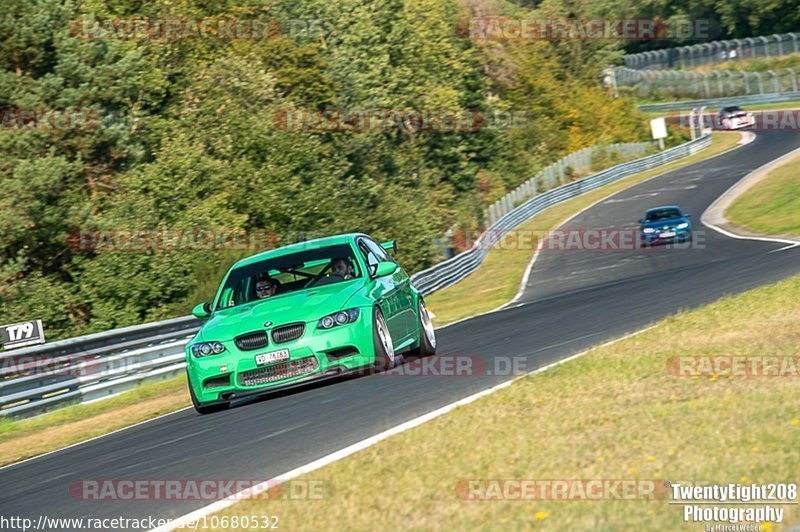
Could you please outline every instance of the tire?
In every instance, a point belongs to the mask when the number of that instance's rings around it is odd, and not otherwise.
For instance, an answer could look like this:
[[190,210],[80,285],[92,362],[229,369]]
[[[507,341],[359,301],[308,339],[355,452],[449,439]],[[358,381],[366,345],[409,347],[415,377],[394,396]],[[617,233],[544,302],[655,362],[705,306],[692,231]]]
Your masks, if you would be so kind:
[[201,415],[209,414],[225,410],[229,408],[230,402],[216,403],[209,405],[204,405],[198,401],[194,393],[192,385],[187,372],[187,378],[188,386],[193,406],[197,413]]
[[379,370],[389,370],[397,365],[399,356],[395,353],[390,332],[380,309],[375,305],[373,312],[373,335],[375,355],[374,365]]
[[431,356],[435,354],[437,342],[434,328],[431,322],[430,317],[421,295],[418,300],[418,310],[417,314],[418,322],[419,336],[418,347],[409,352],[415,356]]

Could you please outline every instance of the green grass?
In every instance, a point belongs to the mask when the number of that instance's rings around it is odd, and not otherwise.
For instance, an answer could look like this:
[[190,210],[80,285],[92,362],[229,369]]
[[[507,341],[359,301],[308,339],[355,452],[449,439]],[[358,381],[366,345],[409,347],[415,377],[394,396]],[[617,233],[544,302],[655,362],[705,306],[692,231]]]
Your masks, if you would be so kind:
[[130,425],[189,406],[189,399],[185,377],[181,376],[161,382],[146,383],[136,388],[105,400],[69,406],[33,418],[16,421],[5,419],[0,420],[0,466],[11,463],[111,432]]
[[[681,509],[664,500],[648,501],[581,500],[577,501],[467,501],[456,496],[456,484],[466,479],[640,479],[726,483],[754,483],[797,482],[800,469],[800,396],[797,377],[678,377],[667,372],[668,361],[675,356],[746,355],[798,355],[800,323],[800,276],[720,301],[709,306],[667,318],[647,332],[592,351],[585,356],[532,377],[525,377],[511,386],[299,479],[319,481],[329,495],[322,500],[249,500],[235,505],[216,515],[279,515],[281,526],[294,530],[326,530],[344,527],[350,530],[394,529],[455,530],[493,529],[512,530],[703,530],[703,524],[682,523]],[[786,505],[784,523],[788,526],[800,519],[799,507]]]
[[689,70],[707,72],[714,70],[738,70],[750,72],[765,72],[771,70],[777,71],[782,69],[791,68],[797,68],[800,64],[800,54],[792,54],[778,57],[759,57],[737,60],[731,60],[723,62],[709,64],[685,69]]
[[762,180],[749,189],[733,203],[725,213],[726,217],[733,223],[759,233],[800,235],[800,156],[789,160],[773,170]]
[[[458,284],[427,297],[425,302],[435,315],[434,324],[442,325],[494,309],[512,299],[518,290],[522,277],[536,246],[535,238],[524,250],[516,246],[511,249],[503,249],[503,242],[499,243],[487,256],[478,270]],[[662,173],[682,167],[725,151],[735,146],[740,137],[738,133],[715,132],[711,146],[692,156],[649,171],[634,175],[553,207],[517,228],[519,232],[552,230],[576,212],[603,198]]]

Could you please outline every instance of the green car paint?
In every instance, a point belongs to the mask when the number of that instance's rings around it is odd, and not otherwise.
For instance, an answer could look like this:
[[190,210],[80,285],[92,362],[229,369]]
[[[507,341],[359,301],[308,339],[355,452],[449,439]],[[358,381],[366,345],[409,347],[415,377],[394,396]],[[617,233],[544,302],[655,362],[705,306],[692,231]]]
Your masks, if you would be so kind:
[[[186,347],[187,374],[193,403],[198,412],[203,413],[226,408],[233,399],[302,384],[314,380],[377,366],[388,367],[402,359],[401,353],[432,354],[435,350],[435,334],[420,294],[413,287],[408,276],[388,254],[395,246],[394,241],[380,244],[364,234],[348,234],[305,242],[265,252],[239,261],[227,273],[218,290],[213,302],[200,304],[194,310],[194,316],[208,319]],[[261,300],[265,282],[277,285],[275,294]]]

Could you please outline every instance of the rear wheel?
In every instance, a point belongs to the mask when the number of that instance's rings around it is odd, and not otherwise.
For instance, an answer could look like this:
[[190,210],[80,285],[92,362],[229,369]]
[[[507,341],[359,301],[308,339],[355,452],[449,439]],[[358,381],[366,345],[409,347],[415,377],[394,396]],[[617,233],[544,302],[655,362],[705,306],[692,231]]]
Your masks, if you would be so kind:
[[187,378],[189,390],[193,406],[199,415],[203,415],[226,410],[229,406],[230,402],[216,403],[209,405],[204,405],[200,403],[195,395],[191,382],[187,373]]
[[431,321],[429,313],[425,305],[424,301],[421,296],[418,300],[418,314],[417,312],[419,335],[418,347],[411,352],[414,356],[429,356],[435,354],[437,342],[435,334],[435,330]]
[[375,354],[375,366],[380,370],[384,370],[389,369],[395,366],[397,362],[392,339],[390,333],[380,309],[376,306],[373,311],[373,331]]

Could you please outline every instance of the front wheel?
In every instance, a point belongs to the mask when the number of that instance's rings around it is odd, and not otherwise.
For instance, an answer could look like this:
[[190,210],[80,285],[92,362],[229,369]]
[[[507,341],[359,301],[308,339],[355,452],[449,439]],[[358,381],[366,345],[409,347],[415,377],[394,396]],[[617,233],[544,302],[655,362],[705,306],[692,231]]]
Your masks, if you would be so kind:
[[229,402],[220,403],[216,403],[209,405],[203,405],[196,397],[190,380],[187,373],[187,382],[193,406],[197,413],[201,415],[204,415],[225,410],[229,407]]
[[387,370],[395,366],[397,361],[392,338],[381,311],[376,305],[373,311],[373,335],[375,354],[375,365],[378,370]]
[[428,311],[423,300],[421,296],[418,300],[418,324],[419,336],[418,347],[411,352],[416,356],[430,356],[435,354],[437,342],[434,328]]

